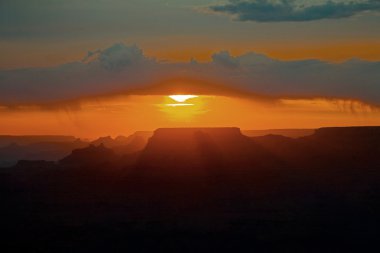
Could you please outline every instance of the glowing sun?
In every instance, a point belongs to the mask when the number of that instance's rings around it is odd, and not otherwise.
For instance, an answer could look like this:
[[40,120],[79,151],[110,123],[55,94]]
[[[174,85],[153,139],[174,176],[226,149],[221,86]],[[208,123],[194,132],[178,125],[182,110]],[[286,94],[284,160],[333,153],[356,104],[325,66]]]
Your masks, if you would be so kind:
[[161,111],[165,112],[169,116],[170,120],[180,122],[189,122],[193,120],[195,116],[205,113],[203,108],[204,104],[203,100],[203,96],[193,95],[170,95],[166,96],[162,104]]
[[170,95],[169,97],[175,101],[179,103],[181,103],[185,102],[189,99],[199,97],[195,95]]

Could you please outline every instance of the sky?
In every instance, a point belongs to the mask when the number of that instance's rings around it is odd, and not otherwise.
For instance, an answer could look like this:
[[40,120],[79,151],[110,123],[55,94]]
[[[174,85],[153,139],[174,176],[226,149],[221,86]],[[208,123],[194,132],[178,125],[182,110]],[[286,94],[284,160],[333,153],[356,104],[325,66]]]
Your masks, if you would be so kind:
[[[380,121],[380,0],[225,0],[74,0],[0,0],[0,134],[70,134],[78,136],[115,135],[165,126],[237,126],[245,129],[315,127],[335,125],[378,125]],[[198,95],[189,105],[170,108],[168,96],[181,93]]]

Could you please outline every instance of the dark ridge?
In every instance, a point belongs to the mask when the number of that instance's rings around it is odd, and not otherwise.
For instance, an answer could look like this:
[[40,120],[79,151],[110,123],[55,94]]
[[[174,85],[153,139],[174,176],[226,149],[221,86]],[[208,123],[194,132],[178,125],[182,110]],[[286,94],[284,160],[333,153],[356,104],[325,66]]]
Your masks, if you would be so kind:
[[73,149],[84,148],[89,144],[78,139],[71,142],[36,142],[24,145],[22,145],[15,143],[9,144],[8,146],[0,147],[0,167],[2,163],[4,167],[12,166],[16,164],[18,160],[42,160],[57,161],[70,154]]
[[86,166],[91,166],[100,165],[114,161],[118,159],[118,157],[112,149],[107,148],[102,144],[98,145],[100,146],[91,145],[86,148],[73,150],[71,154],[59,161],[59,164],[69,166],[75,165]]
[[0,135],[0,147],[9,145],[13,143],[15,143],[19,145],[28,145],[33,143],[42,142],[74,142],[77,138],[73,136],[50,135],[30,135],[20,136],[4,135]]
[[149,138],[153,135],[153,132],[143,131],[138,131],[133,134],[127,137],[123,136],[118,136],[115,138],[113,138],[109,136],[105,137],[101,137],[90,143],[93,145],[98,146],[102,143],[105,147],[113,149],[116,153],[122,155],[140,151],[144,148],[147,143]]
[[209,169],[221,172],[228,168],[232,168],[236,171],[243,170],[252,167],[266,167],[277,159],[270,156],[271,154],[262,149],[246,136],[242,135],[239,128],[230,127],[228,128],[165,128],[157,129],[142,152],[140,157],[138,166],[147,171],[147,174],[151,173],[155,175],[161,174],[161,176],[181,175],[186,178],[193,174],[197,176],[207,174]]
[[[107,136],[105,137],[101,137],[97,139],[96,140],[91,142],[92,145],[97,146],[101,145],[102,144],[107,147],[110,148],[118,144],[115,143],[117,143],[111,136]],[[123,141],[125,139],[120,140]],[[118,139],[119,141],[120,139],[120,138]]]
[[313,135],[315,131],[315,129],[266,129],[264,130],[242,130],[242,133],[247,136],[251,137],[255,137],[269,135],[281,135],[287,137],[296,138],[303,137],[311,135]]
[[332,138],[336,139],[349,138],[353,140],[359,140],[363,138],[367,139],[374,138],[379,138],[380,134],[380,127],[376,126],[360,126],[358,127],[330,127],[320,128],[316,130],[315,131],[314,137],[321,138],[326,138],[324,139]]
[[[41,161],[22,161],[15,167],[0,171],[0,194],[4,208],[0,208],[0,223],[4,232],[2,244],[16,252],[32,251],[45,252],[233,252],[325,252],[370,252],[378,248],[378,232],[380,224],[380,133],[377,128],[322,128],[309,137],[291,138],[279,135],[249,137],[242,135],[238,128],[157,129],[142,151],[127,155],[117,155],[113,149],[101,145],[75,150],[58,164]],[[141,139],[134,139],[139,147]]]

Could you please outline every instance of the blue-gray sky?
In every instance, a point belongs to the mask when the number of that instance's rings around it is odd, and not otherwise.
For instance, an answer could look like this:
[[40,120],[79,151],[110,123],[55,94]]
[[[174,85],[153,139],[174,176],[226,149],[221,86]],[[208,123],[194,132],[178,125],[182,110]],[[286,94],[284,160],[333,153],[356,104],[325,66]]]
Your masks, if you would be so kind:
[[75,60],[87,51],[109,46],[117,42],[136,43],[150,56],[175,61],[187,60],[193,57],[205,61],[214,53],[221,50],[228,50],[235,55],[250,51],[259,51],[275,58],[292,59],[318,58],[336,61],[355,57],[376,60],[380,59],[380,33],[378,27],[380,19],[377,0],[336,0],[331,2],[322,0],[307,1],[299,0],[222,1],[214,0],[131,0],[0,0],[0,68],[10,68],[53,65]]

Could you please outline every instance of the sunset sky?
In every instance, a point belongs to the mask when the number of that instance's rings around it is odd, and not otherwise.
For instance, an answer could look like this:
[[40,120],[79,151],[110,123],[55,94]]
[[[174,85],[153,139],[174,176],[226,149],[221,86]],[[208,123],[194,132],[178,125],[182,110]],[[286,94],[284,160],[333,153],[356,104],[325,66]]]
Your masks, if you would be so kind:
[[[380,125],[380,0],[370,0],[158,0],[0,0],[0,134],[66,134],[89,138],[107,135],[129,134],[138,130],[152,130],[159,127],[212,126],[236,126],[244,129],[287,128],[312,128],[324,126]],[[182,102],[169,97],[169,95],[195,95]]]

